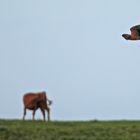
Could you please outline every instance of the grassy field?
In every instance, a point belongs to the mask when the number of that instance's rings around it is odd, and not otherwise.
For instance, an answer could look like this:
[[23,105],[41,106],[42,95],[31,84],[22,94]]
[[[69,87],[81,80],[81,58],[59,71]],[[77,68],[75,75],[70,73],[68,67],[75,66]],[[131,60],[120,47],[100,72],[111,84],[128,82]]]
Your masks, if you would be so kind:
[[51,122],[33,121],[10,120],[9,120],[0,120],[0,140],[140,140],[140,121],[92,121],[66,122],[59,122],[55,121]]

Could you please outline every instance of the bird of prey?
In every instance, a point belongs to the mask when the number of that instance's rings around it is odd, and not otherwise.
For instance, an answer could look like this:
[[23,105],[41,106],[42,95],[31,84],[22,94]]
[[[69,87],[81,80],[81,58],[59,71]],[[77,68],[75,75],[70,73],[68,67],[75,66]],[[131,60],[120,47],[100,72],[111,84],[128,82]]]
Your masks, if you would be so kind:
[[140,25],[135,25],[137,26],[134,26],[130,28],[131,34],[122,34],[122,38],[123,37],[127,40],[140,40]]

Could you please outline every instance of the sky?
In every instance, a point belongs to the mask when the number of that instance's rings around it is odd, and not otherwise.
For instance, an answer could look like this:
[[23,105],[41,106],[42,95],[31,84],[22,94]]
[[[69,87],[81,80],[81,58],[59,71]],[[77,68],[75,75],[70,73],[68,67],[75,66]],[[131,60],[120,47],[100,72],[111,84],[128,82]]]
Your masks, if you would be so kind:
[[[124,33],[130,33],[130,28],[134,25],[140,24],[140,17],[139,10],[140,0],[135,0],[131,1],[125,0],[105,0],[107,1],[99,0],[27,0],[22,1],[16,0],[1,0],[0,3],[0,118],[21,119],[23,115],[23,107],[22,98],[25,93],[30,92],[46,91],[49,99],[53,100],[53,104],[51,107],[51,120],[92,120],[96,119],[103,120],[134,119],[140,119],[140,47],[140,41],[127,41],[123,39],[121,35]],[[36,119],[42,119],[42,116],[39,110],[36,113]],[[27,119],[31,119],[32,115],[31,111],[27,111]]]

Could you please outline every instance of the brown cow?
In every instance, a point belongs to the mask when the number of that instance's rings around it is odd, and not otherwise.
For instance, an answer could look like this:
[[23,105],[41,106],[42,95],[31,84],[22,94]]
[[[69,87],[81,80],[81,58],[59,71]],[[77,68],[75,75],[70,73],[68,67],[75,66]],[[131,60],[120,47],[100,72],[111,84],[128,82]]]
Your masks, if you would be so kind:
[[26,109],[33,110],[33,115],[32,113],[33,117],[33,121],[34,119],[35,113],[38,108],[40,109],[43,115],[44,122],[45,120],[45,109],[48,113],[48,121],[50,121],[50,110],[49,105],[51,105],[52,101],[48,100],[47,96],[45,91],[42,92],[35,93],[31,93],[33,92],[27,93],[23,96],[24,110],[23,120],[25,120],[26,110]]

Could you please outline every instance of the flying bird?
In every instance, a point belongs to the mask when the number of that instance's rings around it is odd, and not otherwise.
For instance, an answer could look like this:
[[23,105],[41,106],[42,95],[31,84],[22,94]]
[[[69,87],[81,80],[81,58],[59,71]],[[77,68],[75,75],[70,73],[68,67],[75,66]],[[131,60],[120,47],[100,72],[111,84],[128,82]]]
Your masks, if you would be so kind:
[[131,34],[122,34],[122,38],[123,37],[127,40],[140,40],[140,25],[135,25],[137,26],[134,26],[130,28]]

